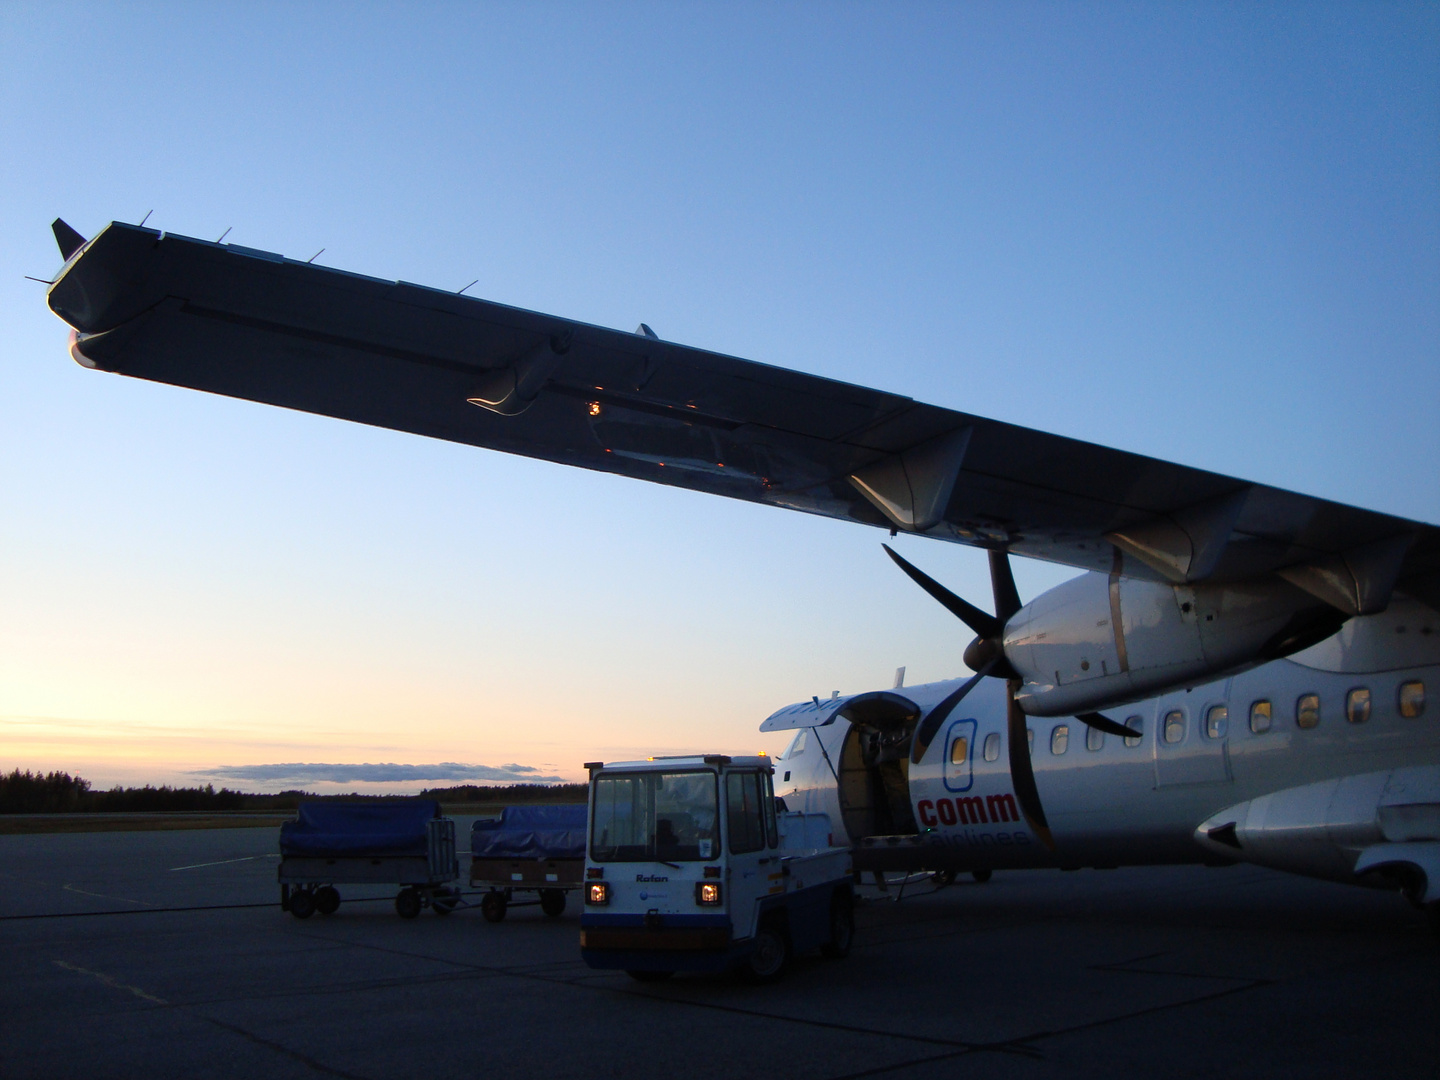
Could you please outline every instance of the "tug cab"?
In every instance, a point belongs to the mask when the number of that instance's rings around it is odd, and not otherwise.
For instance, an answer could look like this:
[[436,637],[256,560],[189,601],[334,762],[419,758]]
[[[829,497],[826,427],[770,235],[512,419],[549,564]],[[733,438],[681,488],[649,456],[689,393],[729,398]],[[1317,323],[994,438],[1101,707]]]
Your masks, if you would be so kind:
[[774,797],[770,758],[708,755],[587,764],[590,776],[581,950],[584,961],[593,968],[625,970],[641,982],[668,978],[677,971],[739,971],[754,982],[778,979],[794,954],[818,947],[831,957],[847,954],[853,934],[852,876],[848,847],[834,845],[828,815],[786,812]]

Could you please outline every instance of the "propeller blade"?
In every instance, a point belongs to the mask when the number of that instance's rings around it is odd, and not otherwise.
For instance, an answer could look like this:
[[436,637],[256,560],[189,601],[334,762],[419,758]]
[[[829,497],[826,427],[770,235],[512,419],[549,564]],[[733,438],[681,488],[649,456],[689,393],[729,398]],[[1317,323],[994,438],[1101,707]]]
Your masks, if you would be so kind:
[[997,639],[1003,631],[1003,621],[975,607],[943,586],[907,561],[887,545],[881,544],[888,555],[911,579],[964,623],[981,638]]
[[1076,718],[1088,726],[1106,733],[1122,737],[1139,738],[1143,734],[1096,712],[1076,713]]
[[998,661],[991,661],[934,708],[917,730],[913,740],[911,757],[912,763],[918,764],[944,721],[967,694],[985,677],[990,674]]
[[1047,848],[1053,851],[1055,846],[1039,797],[1031,762],[1025,715],[1014,698],[1019,685],[1019,680],[1007,680],[1007,711],[1008,727],[1007,736],[1011,780],[1021,812]]
[[1006,623],[1023,606],[1020,600],[1006,550],[992,549],[987,552],[989,560],[995,606],[996,616],[1002,623]]

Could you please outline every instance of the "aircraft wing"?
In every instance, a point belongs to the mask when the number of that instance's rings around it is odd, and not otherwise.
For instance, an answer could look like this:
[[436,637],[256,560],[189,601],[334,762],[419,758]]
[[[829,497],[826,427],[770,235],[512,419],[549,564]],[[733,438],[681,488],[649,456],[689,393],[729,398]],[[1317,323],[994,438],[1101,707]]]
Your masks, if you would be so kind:
[[1236,580],[1276,571],[1351,595],[1357,610],[1394,584],[1440,603],[1440,529],[915,401],[910,398],[658,340],[406,283],[360,276],[257,251],[115,223],[75,250],[58,225],[55,229],[69,260],[47,295],[52,310],[74,328],[72,353],[79,362],[98,369],[424,435],[1091,569],[1170,581]]

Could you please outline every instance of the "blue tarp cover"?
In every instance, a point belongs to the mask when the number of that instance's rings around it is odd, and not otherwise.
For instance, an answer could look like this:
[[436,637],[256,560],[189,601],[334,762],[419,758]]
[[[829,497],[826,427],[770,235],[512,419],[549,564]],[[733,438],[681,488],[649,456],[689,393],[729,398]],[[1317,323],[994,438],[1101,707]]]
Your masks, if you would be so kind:
[[360,856],[427,855],[427,822],[439,816],[439,804],[434,800],[416,800],[377,803],[306,803],[299,805],[298,819],[281,825],[280,846],[283,855],[325,856]]
[[477,820],[472,827],[471,844],[473,856],[485,858],[546,858],[563,859],[584,857],[587,808],[584,804],[505,807],[499,820]]

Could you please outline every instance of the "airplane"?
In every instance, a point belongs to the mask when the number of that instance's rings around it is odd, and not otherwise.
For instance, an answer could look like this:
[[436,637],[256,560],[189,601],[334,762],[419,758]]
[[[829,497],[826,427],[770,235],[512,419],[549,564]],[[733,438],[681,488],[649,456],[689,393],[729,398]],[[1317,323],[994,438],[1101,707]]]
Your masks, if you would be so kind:
[[[66,263],[46,292],[50,309],[69,325],[71,357],[92,368],[657,482],[985,549],[992,576],[993,615],[960,597],[886,546],[900,569],[976,634],[963,655],[972,677],[797,703],[769,716],[760,730],[797,732],[777,762],[777,792],[791,808],[829,812],[853,847],[857,869],[987,877],[994,869],[1246,862],[1329,880],[1399,890],[1440,928],[1440,707],[1427,705],[1427,688],[1440,687],[1440,528],[921,403],[893,394],[663,341],[644,323],[632,334],[415,285],[355,275],[263,251],[114,222],[88,240],[58,218],[52,228]],[[1009,564],[1011,554],[1074,566],[1081,574],[1022,604]]]

